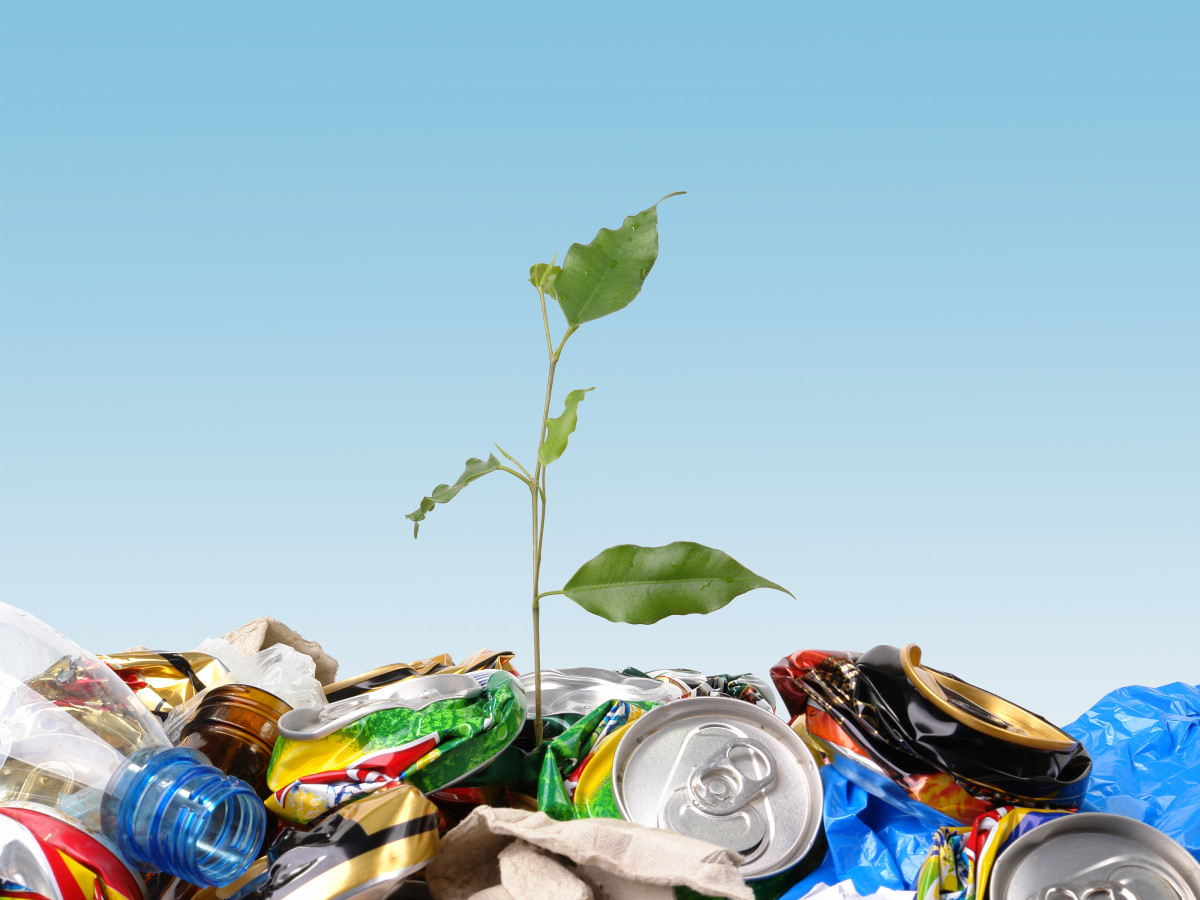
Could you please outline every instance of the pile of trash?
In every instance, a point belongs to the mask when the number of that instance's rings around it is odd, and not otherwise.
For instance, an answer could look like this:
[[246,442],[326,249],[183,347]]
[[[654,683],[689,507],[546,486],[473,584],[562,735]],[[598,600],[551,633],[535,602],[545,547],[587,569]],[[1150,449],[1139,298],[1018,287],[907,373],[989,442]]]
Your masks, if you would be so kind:
[[794,651],[764,678],[673,669],[561,669],[541,673],[542,741],[535,740],[534,679],[515,670],[512,653],[483,650],[458,663],[446,655],[390,665],[338,681],[336,660],[283,624],[265,618],[187,651],[128,650],[98,657],[22,610],[0,604],[0,900],[523,900],[528,897],[573,900],[799,900],[901,895],[927,900],[1074,900],[1104,894],[1111,900],[1200,900],[1200,686],[1130,687],[1113,692],[1065,728],[923,661],[918,646],[878,646],[863,652]]

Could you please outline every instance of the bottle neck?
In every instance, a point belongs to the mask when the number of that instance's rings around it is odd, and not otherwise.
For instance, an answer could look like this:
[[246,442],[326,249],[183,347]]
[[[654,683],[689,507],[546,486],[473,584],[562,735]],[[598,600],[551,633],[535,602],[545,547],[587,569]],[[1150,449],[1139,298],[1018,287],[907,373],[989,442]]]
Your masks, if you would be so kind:
[[164,871],[200,886],[223,886],[239,878],[254,860],[265,830],[266,810],[248,785],[213,768],[201,754],[189,748],[174,748],[162,751],[146,750],[136,753],[112,776],[101,809],[102,828],[129,861],[145,871]]

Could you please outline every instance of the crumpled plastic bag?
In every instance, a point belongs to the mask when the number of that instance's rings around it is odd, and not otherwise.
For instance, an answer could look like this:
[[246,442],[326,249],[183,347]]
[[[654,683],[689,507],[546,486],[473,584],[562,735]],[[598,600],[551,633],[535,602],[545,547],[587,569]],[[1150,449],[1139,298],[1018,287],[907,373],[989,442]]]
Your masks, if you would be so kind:
[[190,718],[195,708],[212,688],[226,684],[246,684],[265,690],[294,708],[326,706],[324,688],[315,676],[316,664],[311,657],[285,644],[276,644],[245,657],[224,639],[207,639],[197,650],[211,656],[227,666],[229,670],[203,690],[170,711],[163,728],[173,743],[178,743],[180,733]]
[[903,891],[915,889],[919,872],[932,844],[934,829],[922,818],[903,812],[860,787],[829,765],[820,769],[824,789],[823,822],[828,848],[825,858],[819,866],[784,895],[784,900],[799,900],[819,885],[834,885],[849,880],[857,892],[864,896],[886,889]]
[[[683,885],[710,897],[750,900],[755,896],[737,871],[741,857],[724,848],[663,829],[651,829],[623,820],[599,818],[557,822],[544,813],[493,807],[479,807],[443,838],[440,851],[425,872],[430,890],[436,900],[525,900],[529,898],[569,898],[573,900],[672,900],[674,885]],[[561,857],[573,862],[573,868],[562,864]]]
[[335,682],[339,666],[338,661],[328,654],[318,642],[307,639],[285,623],[270,617],[259,617],[221,636],[221,640],[231,645],[242,657],[248,657],[259,651],[276,644],[285,644],[313,659],[315,666],[315,676],[324,686]]
[[1079,810],[1113,813],[1137,819],[1169,835],[1200,861],[1200,686],[1177,682],[1160,687],[1126,686],[1108,694],[1064,729],[1088,748],[1093,764],[1091,783]]

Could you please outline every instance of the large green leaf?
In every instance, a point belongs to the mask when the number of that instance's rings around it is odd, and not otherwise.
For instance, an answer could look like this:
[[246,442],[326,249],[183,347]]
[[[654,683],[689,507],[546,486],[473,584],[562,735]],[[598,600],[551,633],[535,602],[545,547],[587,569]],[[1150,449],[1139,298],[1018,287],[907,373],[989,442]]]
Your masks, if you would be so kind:
[[416,538],[420,523],[437,503],[445,503],[452,499],[468,484],[488,474],[501,468],[501,462],[491,453],[486,461],[475,458],[467,460],[464,471],[453,485],[440,484],[434,488],[430,495],[423,498],[418,509],[405,517],[414,521],[414,538]]
[[558,459],[566,449],[569,436],[576,429],[578,414],[578,406],[586,393],[594,388],[572,390],[566,397],[564,413],[560,417],[548,419],[546,436],[538,452],[539,463],[545,466]]
[[757,575],[721,551],[685,540],[657,548],[622,545],[609,548],[582,566],[565,585],[563,593],[588,611],[615,622],[651,624],[667,616],[711,612],[728,604],[734,597],[756,588],[771,588],[790,594],[786,589]]
[[656,205],[626,219],[618,230],[601,229],[590,244],[572,244],[566,254],[562,268],[553,282],[556,298],[570,326],[575,327],[624,308],[637,296],[656,259],[658,251],[657,209]]

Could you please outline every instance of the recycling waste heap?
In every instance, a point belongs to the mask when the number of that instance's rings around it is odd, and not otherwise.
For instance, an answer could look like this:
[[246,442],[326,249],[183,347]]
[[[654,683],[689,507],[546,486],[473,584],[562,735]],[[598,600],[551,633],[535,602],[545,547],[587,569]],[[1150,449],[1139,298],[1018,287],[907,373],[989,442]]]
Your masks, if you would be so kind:
[[795,651],[770,668],[770,679],[678,669],[560,669],[542,673],[544,741],[533,740],[532,677],[519,675],[508,652],[481,651],[458,663],[445,654],[336,680],[336,664],[321,648],[275,620],[261,619],[190,650],[129,650],[99,657],[19,608],[0,604],[0,900],[459,900],[721,898],[770,900],[880,895],[973,900],[1200,900],[1200,686],[1183,684],[1115,690],[1064,729],[961,678],[924,665],[918,646],[877,646],[863,652]]

